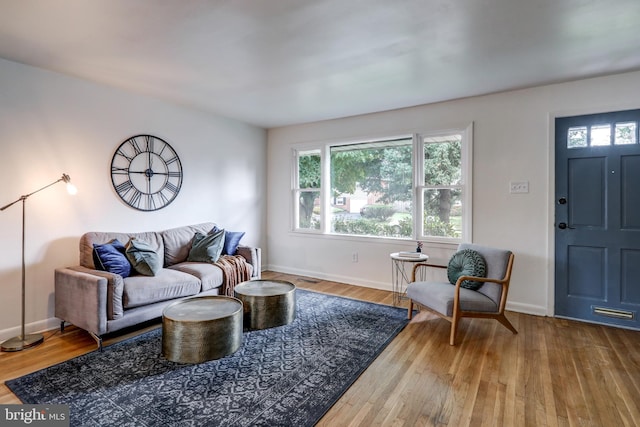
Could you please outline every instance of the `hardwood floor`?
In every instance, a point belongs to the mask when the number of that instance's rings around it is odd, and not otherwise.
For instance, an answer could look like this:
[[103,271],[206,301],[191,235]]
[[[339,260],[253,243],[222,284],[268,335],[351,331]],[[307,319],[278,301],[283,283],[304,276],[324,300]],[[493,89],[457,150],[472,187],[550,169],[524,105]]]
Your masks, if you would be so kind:
[[[448,346],[449,323],[425,312],[420,312],[319,422],[319,426],[601,426],[640,426],[640,332],[551,318],[509,312],[507,316],[519,332],[516,336],[494,320],[462,319],[458,336],[458,346]],[[56,330],[45,333],[45,344],[18,353],[0,353],[0,404],[20,403],[4,384],[5,380],[17,377],[94,350],[97,344],[86,332],[70,327],[62,334]],[[389,305],[393,302],[391,292],[265,271],[263,277],[291,281],[301,288]],[[128,336],[105,340],[106,345]]]

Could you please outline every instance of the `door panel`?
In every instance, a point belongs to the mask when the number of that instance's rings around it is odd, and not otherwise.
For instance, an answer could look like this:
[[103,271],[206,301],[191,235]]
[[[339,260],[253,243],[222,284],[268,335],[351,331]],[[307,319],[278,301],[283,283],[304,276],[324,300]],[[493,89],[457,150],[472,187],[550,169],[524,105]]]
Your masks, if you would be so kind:
[[640,305],[640,286],[636,285],[640,276],[640,250],[622,250],[622,269],[623,273],[622,278],[622,301],[623,303]]
[[632,156],[622,156],[622,185],[621,192],[622,202],[621,200],[622,208],[621,216],[622,228],[628,230],[640,230],[640,209],[636,208],[640,205],[640,156],[636,155]]
[[605,228],[604,218],[605,204],[605,159],[601,158],[584,158],[570,159],[568,163],[569,194],[571,194],[571,202],[569,205],[569,224],[571,227],[582,226]]
[[640,110],[627,111],[556,119],[556,149],[555,272],[555,311],[557,316],[640,329],[640,203],[640,147],[638,135]]

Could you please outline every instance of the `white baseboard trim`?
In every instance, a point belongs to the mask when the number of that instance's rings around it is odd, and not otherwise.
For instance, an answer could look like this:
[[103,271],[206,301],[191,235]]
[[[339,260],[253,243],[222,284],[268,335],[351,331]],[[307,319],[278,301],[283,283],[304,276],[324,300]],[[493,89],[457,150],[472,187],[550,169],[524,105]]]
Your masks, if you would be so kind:
[[361,278],[346,276],[322,273],[307,270],[275,265],[270,265],[267,270],[275,272],[304,276],[353,285],[366,287],[388,291],[392,291],[392,287],[391,283],[365,280]]
[[[25,334],[39,333],[43,333],[54,329],[58,329],[60,325],[60,320],[56,318],[47,319],[31,323],[25,325]],[[8,329],[0,330],[0,342],[3,342],[11,338],[21,336],[21,326],[16,326]]]
[[[322,273],[307,270],[275,265],[269,265],[266,270],[283,273],[304,276],[343,283],[351,285],[355,285],[388,291],[392,291],[392,287],[391,283],[364,280],[360,278]],[[546,307],[514,302],[507,302],[506,309],[510,311],[541,316],[547,316]]]
[[547,317],[546,308],[542,306],[538,306],[529,304],[514,302],[507,302],[506,306],[506,310],[526,314],[528,314]]

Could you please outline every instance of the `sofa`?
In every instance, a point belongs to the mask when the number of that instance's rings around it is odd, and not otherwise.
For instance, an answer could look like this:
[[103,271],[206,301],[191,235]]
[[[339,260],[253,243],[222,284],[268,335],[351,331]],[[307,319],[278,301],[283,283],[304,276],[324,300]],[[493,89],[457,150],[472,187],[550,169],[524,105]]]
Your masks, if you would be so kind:
[[[209,236],[218,229],[214,223],[203,223],[154,232],[125,233],[113,232],[88,232],[81,236],[79,244],[79,265],[55,269],[55,317],[61,320],[61,331],[64,332],[65,323],[70,323],[89,332],[96,340],[101,350],[103,335],[161,317],[163,309],[173,301],[198,295],[217,295],[223,293],[225,280],[231,280],[229,272],[215,262],[194,261],[192,256],[195,237]],[[115,242],[127,243],[127,258],[130,258],[130,242],[144,243],[160,264],[153,273],[144,272],[140,275],[132,268],[129,276],[112,268],[105,271],[100,254],[96,256],[96,250],[111,246],[117,247]],[[261,249],[237,244],[243,233],[224,232],[226,236],[225,249],[235,252],[221,257],[244,265],[245,269],[239,280],[261,278]],[[235,242],[230,242],[229,235],[235,238]]]

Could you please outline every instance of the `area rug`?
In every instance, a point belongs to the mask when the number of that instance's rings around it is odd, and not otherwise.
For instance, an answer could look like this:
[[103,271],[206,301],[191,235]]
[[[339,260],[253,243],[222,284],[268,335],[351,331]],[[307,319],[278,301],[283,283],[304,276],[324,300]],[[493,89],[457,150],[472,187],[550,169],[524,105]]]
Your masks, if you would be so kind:
[[26,404],[69,404],[71,426],[314,426],[331,407],[407,324],[405,309],[354,300],[298,289],[296,319],[290,325],[255,331],[244,331],[242,347],[234,354],[217,360],[193,365],[170,362],[161,356],[161,330],[156,329],[127,340],[105,347],[103,352],[96,351],[22,377],[7,381],[6,385]]

